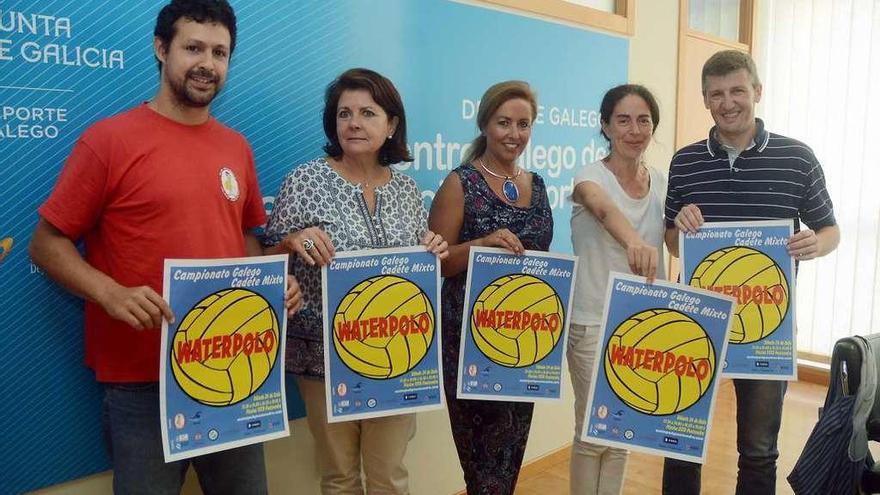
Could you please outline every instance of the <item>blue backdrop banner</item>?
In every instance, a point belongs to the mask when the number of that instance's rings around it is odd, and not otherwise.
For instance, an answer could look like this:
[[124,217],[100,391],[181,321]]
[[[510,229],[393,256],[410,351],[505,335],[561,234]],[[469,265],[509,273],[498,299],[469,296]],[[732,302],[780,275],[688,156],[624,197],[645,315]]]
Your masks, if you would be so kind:
[[[393,79],[406,104],[410,144],[416,161],[397,166],[417,180],[428,205],[438,184],[460,161],[465,145],[476,136],[476,107],[486,87],[505,79],[526,79],[538,92],[540,108],[531,143],[523,155],[522,166],[545,177],[557,227],[552,251],[570,252],[566,196],[570,193],[575,169],[604,155],[606,143],[599,135],[598,105],[605,90],[627,80],[628,43],[627,39],[447,0],[232,0],[238,19],[238,40],[226,87],[211,108],[218,119],[243,133],[252,144],[267,211],[284,175],[295,165],[321,155],[324,142],[321,120],[324,88],[340,72],[354,66],[370,67]],[[51,282],[28,259],[26,247],[37,218],[36,209],[48,195],[75,140],[91,123],[151,99],[158,86],[157,64],[152,52],[152,33],[158,11],[167,0],[0,0],[0,172],[3,178],[0,200],[0,321],[7,332],[0,346],[3,395],[0,424],[16,454],[4,459],[4,481],[0,491],[21,492],[107,469],[99,419],[102,391],[82,363],[82,303]],[[295,390],[288,410],[294,418],[304,414]],[[45,450],[45,439],[51,439],[53,448]]]

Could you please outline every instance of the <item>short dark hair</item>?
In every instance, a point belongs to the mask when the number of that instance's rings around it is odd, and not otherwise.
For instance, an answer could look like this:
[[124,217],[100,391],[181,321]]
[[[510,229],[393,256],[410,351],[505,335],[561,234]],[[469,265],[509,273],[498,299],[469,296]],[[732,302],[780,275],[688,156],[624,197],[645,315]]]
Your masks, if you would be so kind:
[[[158,15],[154,31],[154,36],[162,41],[163,46],[167,49],[176,34],[175,24],[181,17],[200,23],[217,23],[222,25],[230,32],[230,57],[236,45],[236,19],[234,11],[227,0],[172,0],[169,4],[162,8]],[[160,73],[162,68],[162,62],[157,60]]]
[[338,139],[336,118],[339,99],[344,91],[355,90],[366,90],[387,115],[389,120],[397,117],[398,121],[395,131],[391,138],[386,140],[379,152],[379,164],[386,165],[413,160],[407,147],[406,124],[405,112],[400,94],[389,79],[374,71],[363,68],[353,68],[344,72],[328,85],[325,94],[325,103],[323,113],[323,127],[328,141],[323,148],[329,156],[338,159],[344,154]]
[[[608,125],[613,115],[614,109],[619,102],[628,95],[635,95],[641,97],[649,107],[653,127],[652,134],[655,132],[660,122],[659,109],[658,103],[652,93],[644,86],[637,84],[623,84],[610,89],[605,93],[600,106],[600,119],[603,124]],[[610,143],[610,139],[602,129],[601,132],[602,136]]]
[[725,50],[714,53],[704,64],[701,75],[702,93],[706,94],[708,77],[722,77],[744,68],[751,78],[752,86],[757,89],[761,84],[754,61],[749,54],[736,50]]

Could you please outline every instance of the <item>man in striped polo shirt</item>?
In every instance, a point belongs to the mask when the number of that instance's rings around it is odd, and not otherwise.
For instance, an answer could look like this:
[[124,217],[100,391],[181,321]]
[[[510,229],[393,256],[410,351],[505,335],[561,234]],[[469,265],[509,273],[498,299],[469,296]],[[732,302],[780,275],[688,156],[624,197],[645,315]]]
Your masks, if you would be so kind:
[[[796,232],[788,241],[788,252],[799,261],[827,255],[837,247],[839,234],[821,166],[809,147],[797,140],[768,132],[761,120],[755,117],[755,105],[760,101],[762,89],[754,62],[748,54],[732,50],[717,52],[705,64],[702,71],[702,90],[705,104],[715,123],[707,139],[687,146],[677,152],[672,159],[666,203],[666,243],[672,254],[678,256],[678,231],[696,232],[704,222],[794,219]],[[775,494],[777,443],[786,381],[736,379],[734,383],[737,401],[737,448],[739,456],[736,494]],[[664,467],[663,494],[698,494],[700,490],[700,465],[666,458]],[[801,220],[808,228],[801,229]]]

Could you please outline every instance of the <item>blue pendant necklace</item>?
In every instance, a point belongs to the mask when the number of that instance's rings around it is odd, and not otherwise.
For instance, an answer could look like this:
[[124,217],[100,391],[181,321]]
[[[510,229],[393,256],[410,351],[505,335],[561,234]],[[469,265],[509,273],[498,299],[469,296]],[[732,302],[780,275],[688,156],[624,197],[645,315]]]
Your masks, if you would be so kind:
[[488,173],[494,177],[504,180],[502,187],[502,192],[506,200],[511,203],[516,203],[519,197],[519,191],[514,179],[518,178],[524,170],[518,167],[515,175],[511,176],[501,175],[494,172],[487,167],[480,157],[479,162],[482,168]]

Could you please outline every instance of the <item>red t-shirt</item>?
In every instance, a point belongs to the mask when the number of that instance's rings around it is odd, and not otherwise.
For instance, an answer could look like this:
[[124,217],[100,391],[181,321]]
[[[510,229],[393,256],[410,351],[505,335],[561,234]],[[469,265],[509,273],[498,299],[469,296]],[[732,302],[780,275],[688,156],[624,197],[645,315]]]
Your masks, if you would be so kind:
[[[148,285],[162,295],[164,258],[212,258],[245,256],[243,231],[265,223],[266,217],[257,181],[251,149],[243,136],[212,119],[202,125],[187,126],[163,117],[143,104],[126,112],[101,121],[86,130],[74,147],[49,198],[39,209],[39,215],[73,240],[84,239],[87,262],[125,287]],[[160,330],[154,329],[140,331],[107,315],[98,304],[85,302],[85,361],[101,382],[157,381],[159,377]]]

